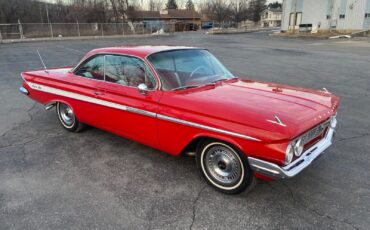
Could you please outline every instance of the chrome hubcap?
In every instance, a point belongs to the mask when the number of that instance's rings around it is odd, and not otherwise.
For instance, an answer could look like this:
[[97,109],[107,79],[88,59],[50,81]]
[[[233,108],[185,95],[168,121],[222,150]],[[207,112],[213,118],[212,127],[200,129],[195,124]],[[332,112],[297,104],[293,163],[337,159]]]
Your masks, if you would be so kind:
[[207,169],[212,177],[219,182],[226,184],[231,184],[235,183],[240,180],[241,174],[241,164],[234,152],[227,148],[223,146],[212,146],[206,153],[205,160]]
[[59,111],[61,119],[64,124],[68,126],[72,126],[73,125],[75,121],[75,117],[73,112],[71,108],[68,106],[64,104],[60,104],[59,107]]

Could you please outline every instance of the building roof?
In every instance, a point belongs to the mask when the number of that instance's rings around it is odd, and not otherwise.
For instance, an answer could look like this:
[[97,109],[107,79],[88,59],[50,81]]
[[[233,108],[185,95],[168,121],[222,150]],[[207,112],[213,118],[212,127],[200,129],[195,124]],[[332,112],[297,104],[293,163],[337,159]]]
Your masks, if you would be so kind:
[[132,18],[139,19],[151,19],[160,18],[160,12],[158,11],[135,11],[131,14],[133,14]]
[[264,11],[269,11],[273,12],[280,13],[282,12],[282,8],[269,8]]
[[100,54],[115,54],[126,55],[130,55],[142,58],[146,58],[149,55],[155,53],[174,50],[193,49],[198,49],[194,47],[180,46],[123,46],[121,47],[111,47],[95,49],[91,51],[86,55],[84,59],[93,55]]
[[149,19],[159,19],[157,20],[166,19],[200,19],[201,17],[199,13],[194,10],[186,10],[172,9],[168,9],[170,10],[156,11],[134,11],[132,14],[132,19],[138,19],[142,20]]

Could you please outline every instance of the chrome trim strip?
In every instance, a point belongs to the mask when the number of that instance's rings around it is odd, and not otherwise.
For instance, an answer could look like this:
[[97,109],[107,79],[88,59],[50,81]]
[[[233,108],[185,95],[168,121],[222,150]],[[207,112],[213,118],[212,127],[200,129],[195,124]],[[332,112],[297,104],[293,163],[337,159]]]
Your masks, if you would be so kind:
[[131,107],[127,107],[127,111],[130,112],[143,115],[150,117],[157,117],[156,114],[156,113],[151,112],[144,110],[139,109]]
[[28,95],[29,93],[27,89],[22,86],[19,88],[19,92],[25,95]]
[[335,132],[335,128],[337,124],[336,118],[333,117],[331,125],[324,139],[323,139],[310,148],[300,157],[293,162],[286,166],[281,167],[276,164],[266,161],[251,157],[248,157],[249,164],[253,170],[262,174],[276,178],[280,178],[281,179],[294,177],[296,175],[306,168],[316,159],[328,148],[332,145],[333,141],[333,137]]
[[157,114],[157,118],[163,120],[169,121],[171,122],[180,124],[196,128],[198,128],[210,131],[228,135],[232,136],[249,140],[256,141],[260,142],[261,140],[248,136],[241,134],[236,133],[220,129],[199,124],[171,117],[159,114]]
[[265,121],[269,121],[268,122],[276,124],[281,126],[286,127],[287,125],[283,123],[277,115],[275,115],[274,118],[274,120],[269,120],[269,119]]
[[156,118],[167,121],[188,126],[210,131],[227,135],[245,139],[260,142],[260,139],[255,138],[241,134],[228,131],[220,129],[191,122],[163,115],[148,111],[126,106],[111,102],[83,95],[62,90],[47,86],[35,83],[30,82],[26,82],[31,88],[40,91],[53,94],[70,98],[74,99],[104,106],[121,110],[142,115],[150,117]]
[[47,86],[29,82],[26,82],[31,88],[40,91],[53,94],[70,98],[91,103],[101,105],[108,107],[115,108],[121,110],[128,111],[127,106],[122,105],[110,102],[104,100],[98,99],[92,97],[79,94],[66,91]]

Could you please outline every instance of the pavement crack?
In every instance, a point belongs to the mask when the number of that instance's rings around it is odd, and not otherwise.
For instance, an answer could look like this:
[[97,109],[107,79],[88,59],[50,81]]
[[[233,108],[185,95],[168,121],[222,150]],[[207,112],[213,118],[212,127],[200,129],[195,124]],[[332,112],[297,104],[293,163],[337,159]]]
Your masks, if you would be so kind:
[[356,226],[352,223],[344,219],[338,219],[329,215],[325,213],[321,213],[321,212],[315,209],[311,208],[300,201],[302,200],[297,199],[292,190],[288,185],[281,181],[280,182],[288,191],[293,201],[299,205],[312,214],[320,217],[328,219],[332,221],[340,223],[345,224],[356,230],[359,230],[359,227]]
[[33,139],[32,139],[28,141],[23,143],[21,149],[22,147],[22,155],[23,153],[22,157],[22,161],[24,164],[25,166],[26,164],[26,153],[25,149],[26,145],[30,143],[40,139],[41,138],[35,138]]
[[35,107],[37,104],[37,102],[34,102],[33,104],[26,112],[30,118],[29,122],[30,121],[34,120],[33,119],[33,114],[32,116],[31,112]]
[[12,128],[6,131],[2,134],[1,133],[0,138],[2,138],[9,134],[10,133],[15,130],[22,125],[26,123],[28,123],[28,122],[33,120],[33,115],[30,114],[31,110],[34,109],[37,104],[37,102],[34,102],[32,106],[27,110],[26,111],[27,115],[29,116],[30,120],[26,121],[23,121],[19,123],[15,123]]
[[206,184],[198,193],[196,198],[195,198],[193,202],[192,213],[192,221],[190,226],[189,229],[192,230],[194,224],[196,219],[196,209],[197,203],[200,198],[202,193],[207,186]]
[[339,139],[336,141],[334,142],[339,142],[351,140],[357,139],[365,137],[370,136],[370,133],[366,133],[364,134],[363,134],[355,136],[344,138]]

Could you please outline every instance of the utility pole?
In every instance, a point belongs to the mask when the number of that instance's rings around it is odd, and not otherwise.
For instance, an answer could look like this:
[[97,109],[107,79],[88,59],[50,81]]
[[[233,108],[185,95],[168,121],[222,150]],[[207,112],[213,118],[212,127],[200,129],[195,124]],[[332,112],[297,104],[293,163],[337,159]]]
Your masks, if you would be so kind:
[[48,7],[47,8],[47,3],[45,3],[45,7],[46,11],[47,19],[50,29],[51,36],[53,39],[53,31],[49,16]]

